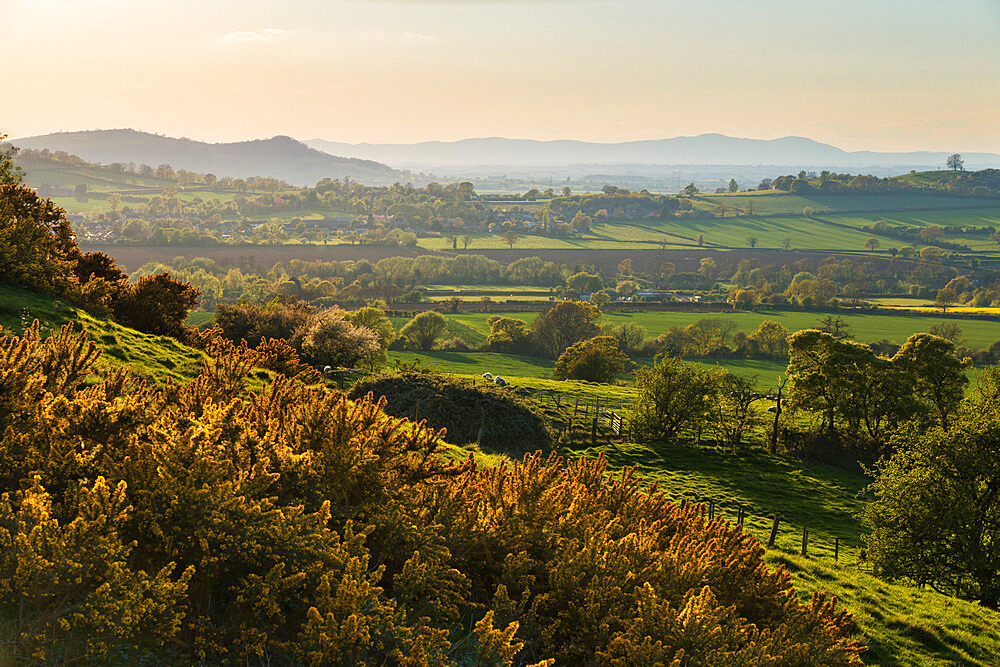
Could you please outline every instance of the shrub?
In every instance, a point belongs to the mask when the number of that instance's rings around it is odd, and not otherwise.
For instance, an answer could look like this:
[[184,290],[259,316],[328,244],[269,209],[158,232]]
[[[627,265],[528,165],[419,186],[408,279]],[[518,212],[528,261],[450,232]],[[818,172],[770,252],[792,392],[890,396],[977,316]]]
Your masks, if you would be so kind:
[[220,304],[216,313],[215,322],[220,329],[222,336],[236,343],[244,339],[250,347],[256,347],[263,341],[271,338],[291,340],[295,332],[305,325],[315,309],[303,301],[274,299],[266,304],[242,303],[228,305]]
[[527,324],[524,320],[496,315],[486,319],[491,330],[486,342],[486,347],[491,351],[508,354],[517,353],[525,353],[530,348],[530,331]]
[[555,363],[554,374],[555,379],[581,380],[606,383],[613,382],[617,376],[624,371],[629,361],[629,357],[620,350],[618,340],[611,336],[599,336],[576,343],[565,350]]
[[371,371],[387,362],[387,351],[396,338],[396,333],[391,321],[383,309],[370,306],[366,306],[349,314],[350,321],[356,326],[364,327],[376,333],[378,338],[378,348],[368,354],[364,360]]
[[447,326],[447,319],[439,313],[434,311],[427,311],[418,314],[403,327],[400,333],[400,338],[405,339],[406,343],[413,349],[422,350],[428,350],[432,349],[434,342],[444,334]]
[[405,373],[384,375],[359,382],[350,390],[349,397],[359,399],[371,392],[375,397],[386,396],[385,411],[395,416],[427,421],[428,425],[436,429],[447,428],[446,440],[459,444],[478,441],[483,449],[516,455],[541,449],[551,449],[552,439],[543,419],[533,411],[529,405],[512,395],[510,391],[490,384],[481,385],[424,373]]
[[301,333],[301,349],[306,358],[314,364],[353,367],[363,360],[370,360],[381,348],[378,334],[368,328],[352,324],[346,312],[338,308],[323,310],[311,316]]
[[441,340],[435,345],[435,350],[445,351],[466,352],[471,351],[470,346],[460,337],[453,337],[453,338]]
[[715,390],[716,379],[713,373],[694,364],[687,364],[676,357],[664,356],[656,359],[652,368],[644,367],[637,371],[635,381],[637,397],[630,413],[632,428],[638,441],[665,441],[676,437],[684,428],[702,419],[710,406],[710,399]]
[[115,319],[126,326],[151,334],[179,337],[184,336],[183,325],[191,309],[197,306],[200,292],[188,283],[173,279],[168,272],[144,277],[126,287],[112,306]]

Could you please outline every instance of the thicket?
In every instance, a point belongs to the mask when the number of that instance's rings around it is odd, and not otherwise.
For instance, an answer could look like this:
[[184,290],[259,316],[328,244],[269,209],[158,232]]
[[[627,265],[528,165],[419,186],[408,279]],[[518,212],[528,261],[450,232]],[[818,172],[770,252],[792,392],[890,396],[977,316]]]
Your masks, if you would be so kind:
[[244,302],[219,307],[215,320],[217,335],[234,343],[245,342],[252,349],[267,341],[283,341],[305,360],[317,366],[352,367],[363,364],[372,370],[386,362],[386,351],[396,336],[393,326],[383,310],[367,307],[351,312],[336,307],[319,309],[301,300],[286,298],[275,298],[263,304]]
[[154,656],[158,662],[361,664],[522,664],[534,661],[647,663],[680,661],[842,665],[859,663],[850,617],[822,597],[800,605],[785,572],[766,568],[759,543],[721,520],[707,521],[697,508],[680,509],[627,474],[610,479],[602,461],[572,463],[538,456],[483,472],[468,462],[452,467],[435,456],[437,433],[386,415],[378,404],[279,378],[257,395],[246,390],[246,377],[256,358],[240,349],[215,357],[189,385],[150,386],[117,369],[95,375],[96,347],[68,327],[44,340],[35,325],[23,337],[0,338],[0,621],[3,651],[19,661],[75,662]]
[[354,385],[348,395],[353,399],[360,399],[371,393],[375,398],[386,397],[385,411],[392,415],[418,421],[425,420],[431,428],[447,430],[445,440],[460,445],[476,442],[485,451],[505,453],[515,457],[538,450],[550,450],[554,442],[543,417],[536,412],[531,405],[513,395],[510,390],[491,384],[472,384],[466,381],[428,373],[405,372],[385,374],[363,380]]

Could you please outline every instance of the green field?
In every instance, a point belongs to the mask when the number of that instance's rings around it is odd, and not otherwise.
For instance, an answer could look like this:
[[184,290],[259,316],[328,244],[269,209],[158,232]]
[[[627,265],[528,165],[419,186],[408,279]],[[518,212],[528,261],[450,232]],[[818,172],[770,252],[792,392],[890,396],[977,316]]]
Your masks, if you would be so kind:
[[[828,314],[843,317],[856,339],[862,342],[874,342],[884,339],[900,344],[913,333],[927,331],[935,324],[955,323],[960,327],[962,341],[971,348],[977,349],[989,346],[1000,339],[1000,318],[986,319],[951,318],[932,315],[897,315],[842,311]],[[610,312],[602,314],[599,323],[621,324],[625,322],[633,322],[644,328],[652,338],[673,325],[685,326],[703,318],[721,318],[734,322],[737,329],[750,334],[763,320],[773,320],[793,331],[814,327],[829,313],[775,310],[756,312],[697,312],[691,311],[635,312],[630,313]],[[485,336],[490,332],[486,320],[495,313],[462,312],[445,316],[479,331]],[[523,319],[530,324],[538,316],[539,312],[509,312],[502,315]]]
[[[700,217],[670,217],[623,221],[596,220],[589,233],[567,238],[522,234],[514,247],[521,249],[638,249],[662,245],[677,248],[696,244],[700,235],[705,245],[738,248],[748,247],[748,237],[756,237],[758,248],[783,249],[787,240],[790,248],[800,250],[838,250],[864,252],[866,239],[877,238],[883,250],[911,244],[905,240],[862,230],[880,221],[917,228],[930,225],[967,227],[1000,226],[1000,208],[983,199],[926,194],[868,195],[796,195],[783,192],[759,192],[696,196],[693,200],[697,208],[707,215]],[[977,252],[1000,252],[1000,248],[983,233],[945,236],[945,240],[968,245]],[[471,249],[500,249],[508,247],[499,234],[475,234]],[[451,249],[450,240],[442,236],[420,239],[418,246],[435,251]],[[730,207],[726,217],[718,218],[710,215],[720,205]],[[752,203],[754,216],[742,216],[748,203]],[[802,215],[805,208],[812,208],[814,215],[808,218]]]
[[801,214],[806,206],[817,212],[844,211],[889,211],[911,209],[942,208],[952,209],[984,206],[984,200],[968,197],[955,197],[943,195],[911,193],[891,194],[841,194],[833,195],[811,194],[795,194],[771,190],[772,191],[728,194],[705,194],[694,197],[695,206],[709,210],[719,204],[743,209],[751,201],[754,211],[761,215],[782,214]]
[[[509,355],[487,352],[456,352],[434,351],[415,352],[393,351],[389,353],[389,359],[409,363],[418,358],[422,365],[437,371],[459,375],[479,376],[486,372],[503,376],[511,382],[524,386],[527,380],[535,378],[545,379],[552,378],[554,363],[551,359],[520,355]],[[708,368],[719,368],[743,377],[759,377],[762,386],[769,386],[775,383],[778,376],[785,373],[787,362],[775,360],[721,359],[704,360],[700,359],[692,361]],[[637,357],[632,360],[640,366],[651,365],[653,360],[648,357]]]

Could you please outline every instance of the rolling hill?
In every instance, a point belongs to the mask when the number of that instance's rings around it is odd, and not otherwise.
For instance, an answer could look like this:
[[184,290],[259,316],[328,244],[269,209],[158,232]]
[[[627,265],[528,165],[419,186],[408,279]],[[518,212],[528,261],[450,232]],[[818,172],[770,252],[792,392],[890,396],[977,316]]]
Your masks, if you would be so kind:
[[127,129],[57,133],[9,140],[13,145],[26,149],[62,151],[76,155],[91,162],[147,164],[153,166],[168,164],[175,169],[235,177],[263,176],[277,178],[296,185],[311,185],[324,178],[341,179],[345,177],[371,184],[387,184],[408,179],[408,174],[371,160],[339,157],[322,152],[286,136],[232,143],[206,143],[184,138],[174,138]]

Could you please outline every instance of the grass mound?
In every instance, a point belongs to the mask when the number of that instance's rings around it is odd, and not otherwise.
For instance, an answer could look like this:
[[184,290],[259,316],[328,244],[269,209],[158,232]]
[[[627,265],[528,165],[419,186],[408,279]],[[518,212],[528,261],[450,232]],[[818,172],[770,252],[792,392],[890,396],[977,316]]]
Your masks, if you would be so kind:
[[44,329],[55,328],[72,321],[76,330],[83,330],[103,354],[95,365],[98,369],[123,367],[136,375],[158,383],[170,380],[183,383],[196,377],[206,357],[202,352],[181,343],[170,337],[147,334],[121,325],[109,319],[97,317],[58,298],[6,285],[0,285],[0,327],[19,335],[37,318]]
[[431,428],[447,428],[446,441],[458,444],[478,441],[481,448],[487,451],[501,452],[515,456],[540,449],[547,450],[552,446],[552,438],[542,418],[525,402],[512,395],[509,390],[492,385],[477,385],[467,381],[425,373],[391,373],[361,381],[353,387],[349,395],[353,399],[359,399],[371,392],[376,398],[386,396],[385,411],[394,416],[426,421]]

